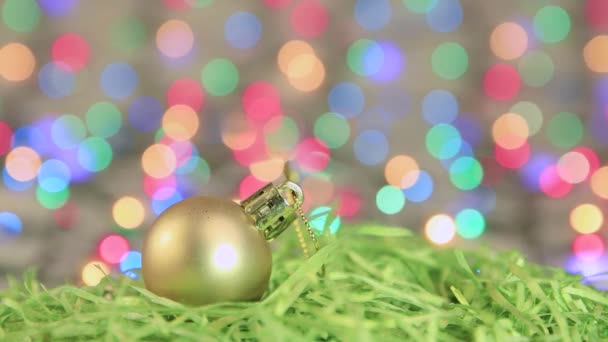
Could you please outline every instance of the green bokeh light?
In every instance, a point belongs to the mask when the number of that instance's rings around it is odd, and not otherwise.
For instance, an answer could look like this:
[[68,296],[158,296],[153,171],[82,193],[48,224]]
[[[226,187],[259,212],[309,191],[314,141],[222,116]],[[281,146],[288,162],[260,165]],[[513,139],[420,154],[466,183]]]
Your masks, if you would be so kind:
[[576,146],[581,140],[584,132],[584,128],[578,116],[572,113],[566,112],[560,112],[553,117],[548,123],[546,132],[549,139],[555,146],[566,149]]
[[293,119],[287,116],[283,116],[278,127],[272,129],[264,135],[266,142],[273,151],[291,151],[299,141],[299,126]]
[[415,13],[421,14],[429,12],[429,11],[435,7],[438,1],[439,0],[403,0],[404,5],[411,11]]
[[217,96],[221,96],[228,95],[236,89],[239,81],[239,74],[235,65],[230,61],[226,59],[214,59],[207,64],[203,69],[201,73],[201,81],[205,89],[211,94]]
[[86,125],[89,131],[92,135],[104,138],[107,138],[115,135],[120,130],[122,123],[122,114],[118,108],[113,104],[109,102],[97,102],[90,107],[86,114],[85,119]]
[[534,31],[538,39],[546,43],[556,43],[565,39],[569,32],[571,27],[570,18],[568,14],[562,7],[551,5],[542,8],[534,15],[533,24]]
[[454,127],[448,124],[439,124],[432,127],[428,132],[426,136],[426,145],[427,149],[431,155],[438,159],[448,159],[456,155],[460,149],[462,142],[461,136],[458,130]]
[[84,140],[79,146],[77,155],[80,165],[85,169],[89,171],[96,172],[102,171],[108,167],[112,159],[113,154],[111,146],[102,138],[98,137],[91,137]]
[[204,158],[198,157],[198,161],[196,166],[190,174],[191,179],[199,186],[208,185],[211,175],[211,171],[210,167],[208,163]]
[[542,126],[543,122],[543,114],[539,107],[535,104],[531,102],[527,101],[521,101],[512,106],[510,110],[512,112],[518,114],[523,117],[526,121],[528,125],[529,131],[530,136],[537,134],[540,130]]
[[528,53],[520,59],[518,66],[519,72],[524,83],[533,87],[543,87],[553,78],[554,72],[554,64],[550,56],[542,51],[534,51],[529,53]]
[[439,45],[432,54],[432,67],[435,74],[445,79],[452,80],[459,78],[465,73],[468,67],[468,56],[467,52],[462,45],[454,42],[446,42]]
[[36,190],[36,197],[38,201],[44,208],[49,209],[56,209],[60,208],[67,202],[70,197],[70,192],[69,187],[66,187],[62,190],[58,192],[49,192],[38,186]]
[[322,235],[325,229],[327,228],[331,234],[336,234],[339,229],[341,225],[341,218],[335,214],[331,213],[331,208],[326,206],[320,206],[311,210],[309,214],[310,219],[309,221],[310,225],[313,229],[316,235]]
[[389,185],[385,185],[377,192],[376,199],[376,204],[379,210],[384,213],[390,215],[396,214],[402,210],[404,206],[406,201],[405,197],[403,193],[399,188]]
[[458,213],[455,217],[455,221],[458,234],[462,237],[466,239],[473,239],[477,238],[482,235],[485,229],[486,222],[484,216],[478,211],[474,209],[464,209]]
[[314,135],[325,143],[328,147],[333,149],[341,147],[348,141],[350,134],[350,126],[348,121],[342,116],[333,112],[329,112],[322,115],[315,121],[314,128]]
[[144,46],[146,42],[147,34],[147,30],[144,21],[139,18],[133,17],[128,17],[116,24],[111,30],[111,42],[115,49],[127,52],[132,52]]
[[213,4],[214,0],[190,0],[189,3],[195,8],[203,8]]
[[368,39],[359,39],[352,43],[347,52],[347,64],[352,71],[357,74],[361,76],[368,76],[373,73],[369,71],[365,64],[365,58],[366,54],[375,43]]
[[31,32],[37,27],[40,21],[41,12],[36,0],[5,0],[2,9],[2,17],[5,24],[11,29],[18,32]]
[[465,157],[461,157],[455,160],[450,167],[450,180],[455,187],[462,190],[471,190],[479,186],[483,178],[483,170],[479,162],[474,158],[466,156]]

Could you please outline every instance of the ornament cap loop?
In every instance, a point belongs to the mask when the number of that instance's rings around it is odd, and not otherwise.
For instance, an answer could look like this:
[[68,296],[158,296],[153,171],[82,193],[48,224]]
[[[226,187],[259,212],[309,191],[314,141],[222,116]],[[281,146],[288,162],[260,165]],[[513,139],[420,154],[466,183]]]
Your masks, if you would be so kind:
[[[271,240],[278,236],[286,229],[297,219],[297,214],[296,210],[300,207],[304,199],[302,190],[297,184],[287,181],[276,187],[271,182],[246,199],[241,202],[241,206],[246,214],[253,220],[257,229],[261,232],[267,240]],[[291,191],[292,197],[295,203],[290,203],[282,194]]]

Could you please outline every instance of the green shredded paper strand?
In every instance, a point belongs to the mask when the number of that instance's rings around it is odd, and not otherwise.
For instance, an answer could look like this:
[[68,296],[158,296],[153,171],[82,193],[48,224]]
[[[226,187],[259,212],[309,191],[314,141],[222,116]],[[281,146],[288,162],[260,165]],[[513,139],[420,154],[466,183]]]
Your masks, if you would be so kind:
[[[0,293],[0,341],[217,341],[477,341],[608,341],[608,298],[606,294],[580,283],[581,278],[557,269],[530,264],[517,252],[494,254],[486,250],[466,251],[455,249],[436,249],[405,229],[367,225],[343,227],[338,237],[324,237],[325,247],[309,259],[302,259],[294,234],[285,234],[276,245],[273,272],[268,292],[260,302],[216,304],[202,307],[189,307],[155,295],[145,289],[141,281],[123,277],[105,277],[98,286],[78,287],[67,285],[48,290],[36,280],[33,272],[26,273],[22,282],[10,278],[10,287]],[[327,269],[324,278],[317,274],[324,263]]]

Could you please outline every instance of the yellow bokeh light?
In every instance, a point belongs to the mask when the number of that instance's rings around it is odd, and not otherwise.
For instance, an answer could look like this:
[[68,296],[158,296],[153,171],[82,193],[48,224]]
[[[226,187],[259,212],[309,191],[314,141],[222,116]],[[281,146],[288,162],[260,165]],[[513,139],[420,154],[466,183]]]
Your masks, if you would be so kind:
[[22,81],[28,79],[33,73],[36,63],[35,57],[29,47],[19,43],[10,43],[0,48],[0,76],[9,81]]
[[608,199],[608,165],[595,171],[591,178],[590,184],[593,192],[599,197],[604,199]]
[[278,158],[269,159],[253,163],[249,166],[251,174],[258,179],[265,182],[272,182],[278,179],[283,173],[284,168],[285,164],[285,160]]
[[585,46],[583,52],[584,61],[589,69],[595,72],[602,73],[608,73],[608,35],[600,35],[591,39]]
[[597,232],[603,224],[604,218],[602,211],[595,205],[586,203],[588,204],[582,204],[573,209],[570,214],[570,223],[573,229],[578,232],[582,234],[589,234]]
[[99,284],[99,283],[105,276],[110,274],[110,267],[106,263],[99,261],[91,261],[84,266],[81,273],[82,280],[85,285],[90,286],[95,286]]
[[527,122],[522,116],[514,113],[505,113],[498,118],[494,123],[492,129],[492,135],[495,143],[505,149],[517,149],[525,144],[529,136],[529,130]]
[[293,59],[289,64],[286,74],[289,82],[295,89],[306,92],[315,90],[321,85],[325,78],[325,69],[323,64],[316,55],[310,54],[301,54]]
[[407,155],[397,155],[390,159],[386,164],[384,172],[387,183],[395,187],[406,189],[412,186],[416,183],[419,173],[419,165],[415,159]]
[[567,182],[571,184],[577,184],[582,182],[586,180],[589,174],[590,170],[590,165],[588,159],[582,153],[573,151],[565,154],[560,158],[557,164],[557,171],[560,178]]
[[190,106],[182,104],[176,104],[178,105],[171,106],[165,113],[163,117],[162,124],[163,130],[166,135],[171,138],[178,141],[182,141],[190,139],[195,135],[199,127],[199,119],[197,113]]
[[493,31],[490,37],[490,47],[493,53],[498,57],[502,59],[509,60],[515,59],[521,57],[528,47],[528,36],[526,32],[519,24],[512,22],[506,22],[498,25]]
[[222,124],[222,132],[221,134],[223,143],[232,150],[243,150],[253,145],[257,138],[257,134],[251,127],[242,113],[232,113],[225,118]]
[[29,181],[35,178],[41,165],[41,159],[37,152],[28,147],[21,146],[12,150],[6,157],[5,166],[7,173],[14,179],[21,182]]
[[432,242],[440,245],[449,243],[454,237],[456,233],[456,226],[454,220],[449,215],[443,214],[438,214],[431,217],[427,222],[425,226],[425,234],[428,239]]
[[314,50],[307,42],[299,40],[291,40],[283,45],[279,51],[277,59],[280,70],[284,73],[288,73],[288,69],[293,59],[301,55],[305,55],[310,54],[314,55]]
[[142,156],[142,168],[147,174],[155,178],[164,178],[170,175],[175,169],[177,165],[177,160],[174,151],[168,146],[161,144],[153,144],[145,150]]
[[145,215],[145,209],[142,203],[138,199],[129,196],[125,196],[117,200],[114,204],[112,210],[113,217],[116,223],[120,226],[126,229],[131,229],[139,227],[143,223]]

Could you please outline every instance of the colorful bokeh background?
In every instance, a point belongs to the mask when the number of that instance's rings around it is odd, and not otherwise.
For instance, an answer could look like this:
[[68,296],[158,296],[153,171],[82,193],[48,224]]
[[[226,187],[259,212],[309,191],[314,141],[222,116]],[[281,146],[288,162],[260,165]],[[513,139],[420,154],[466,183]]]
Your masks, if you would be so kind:
[[355,0],[257,0],[253,1],[167,0],[139,1],[5,0],[1,1],[0,46],[0,274],[18,274],[35,265],[45,283],[52,285],[67,281],[95,285],[103,275],[102,270],[138,277],[142,236],[149,223],[171,204],[193,195],[212,195],[237,200],[248,196],[265,183],[281,181],[286,161],[290,163],[306,193],[304,208],[312,217],[315,231],[348,229],[347,223],[368,221],[411,228],[439,247],[473,248],[485,244],[497,249],[518,248],[534,260],[585,275],[585,281],[607,289],[608,138],[608,0],[565,1]]

